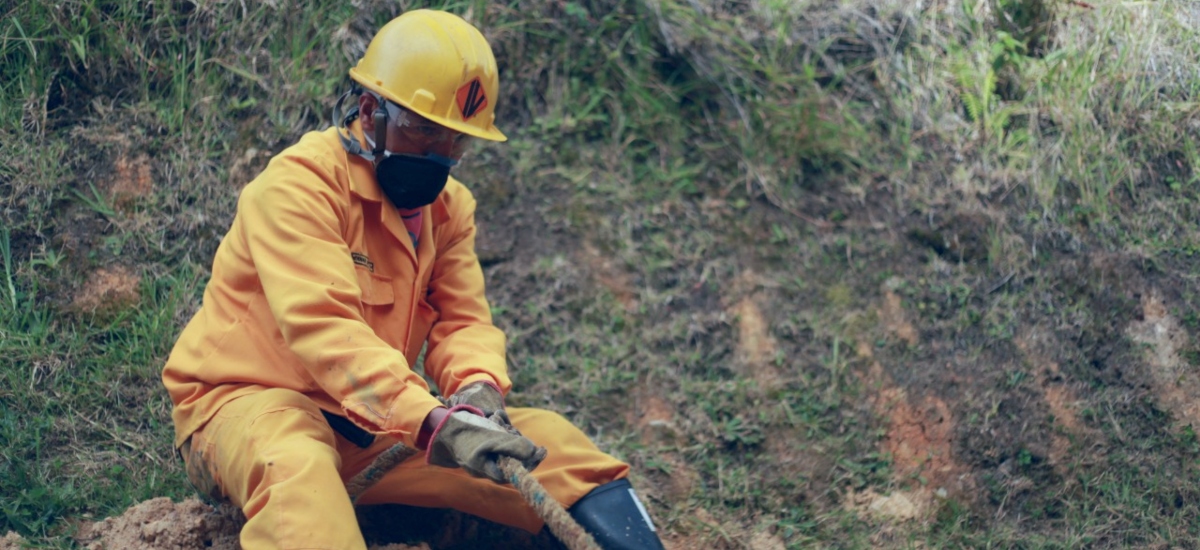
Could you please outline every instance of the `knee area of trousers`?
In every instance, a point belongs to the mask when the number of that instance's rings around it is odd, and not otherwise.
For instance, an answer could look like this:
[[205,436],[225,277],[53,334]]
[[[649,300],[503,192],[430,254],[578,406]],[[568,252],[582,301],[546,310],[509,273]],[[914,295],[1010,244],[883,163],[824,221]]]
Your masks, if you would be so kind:
[[316,408],[311,411],[306,408],[294,408],[285,406],[263,411],[251,422],[250,429],[256,442],[253,446],[253,463],[256,468],[269,467],[282,468],[286,471],[326,465],[339,466],[340,458],[336,451],[336,443],[332,430]]
[[335,446],[335,439],[332,430],[315,403],[303,395],[290,390],[267,390],[264,394],[278,391],[277,399],[263,399],[266,405],[253,412],[248,428],[254,438],[264,442],[269,441],[273,444],[291,444],[292,440],[312,440],[328,446]]
[[289,477],[298,472],[325,469],[337,470],[340,466],[340,458],[332,447],[323,443],[301,438],[284,440],[263,448],[250,457],[254,469],[260,471],[267,477]]
[[543,431],[554,433],[562,433],[566,431],[578,431],[577,427],[566,418],[555,412],[542,409],[522,409],[514,408],[508,410],[514,423],[518,422],[529,427],[525,429]]
[[320,408],[307,396],[294,390],[282,388],[269,388],[255,394],[255,398],[260,407],[259,414],[278,409],[296,409],[305,411],[320,417]]

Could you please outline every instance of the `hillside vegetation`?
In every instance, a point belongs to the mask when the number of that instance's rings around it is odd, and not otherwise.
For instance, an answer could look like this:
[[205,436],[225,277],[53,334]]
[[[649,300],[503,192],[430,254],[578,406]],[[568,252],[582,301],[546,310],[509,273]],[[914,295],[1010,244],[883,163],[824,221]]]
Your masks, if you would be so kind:
[[349,69],[378,27],[407,8],[442,7],[483,29],[502,67],[497,123],[511,141],[477,144],[455,173],[479,198],[480,255],[497,324],[508,333],[513,404],[558,410],[635,470],[635,479],[670,548],[1180,548],[1200,546],[1200,442],[1192,425],[1200,419],[1200,102],[1200,10],[1189,0],[1129,2],[1114,0],[526,0],[417,3],[405,1],[18,0],[0,3],[0,528],[47,547],[72,547],[75,527],[160,495],[182,500],[191,494],[171,445],[170,405],[158,375],[177,334],[198,306],[213,254],[232,218],[239,190],[277,153],[308,131],[326,128]]

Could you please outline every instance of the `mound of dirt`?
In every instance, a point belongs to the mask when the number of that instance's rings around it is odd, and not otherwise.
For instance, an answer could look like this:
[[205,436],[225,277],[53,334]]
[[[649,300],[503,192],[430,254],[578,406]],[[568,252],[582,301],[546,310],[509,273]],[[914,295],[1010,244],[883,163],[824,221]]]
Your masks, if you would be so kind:
[[[75,540],[79,547],[90,550],[239,550],[238,536],[244,521],[240,512],[229,506],[213,507],[193,498],[176,503],[164,496],[137,504],[118,516],[80,525]],[[379,505],[360,508],[358,520],[371,550],[431,550],[431,546],[443,550],[459,550],[485,547],[494,550],[564,550],[547,529],[535,535],[452,510],[417,508],[394,505]],[[20,550],[25,541],[15,533],[10,532],[0,539],[0,550]],[[420,542],[416,545],[398,542]]]
[[[239,550],[238,535],[243,522],[239,512],[229,507],[214,508],[193,498],[177,503],[163,497],[139,503],[120,516],[81,526],[76,538],[81,547],[91,550]],[[382,546],[370,546],[374,550],[429,550],[427,545],[413,546],[398,544],[389,544]],[[19,549],[19,538],[10,532],[4,539],[0,539],[0,550]]]
[[73,298],[71,308],[76,311],[98,312],[102,313],[107,312],[112,313],[136,304],[139,298],[139,288],[141,281],[141,276],[129,268],[121,265],[115,265],[108,268],[101,268],[91,273],[82,288]]
[[19,550],[21,547],[21,541],[23,540],[19,535],[14,532],[9,531],[3,538],[0,538],[0,550]]
[[215,509],[195,499],[189,499],[177,504],[168,498],[162,497],[140,503],[128,509],[123,515],[82,526],[76,537],[78,542],[88,550],[125,549],[163,550],[211,548],[215,550],[237,550],[241,519],[224,508]]

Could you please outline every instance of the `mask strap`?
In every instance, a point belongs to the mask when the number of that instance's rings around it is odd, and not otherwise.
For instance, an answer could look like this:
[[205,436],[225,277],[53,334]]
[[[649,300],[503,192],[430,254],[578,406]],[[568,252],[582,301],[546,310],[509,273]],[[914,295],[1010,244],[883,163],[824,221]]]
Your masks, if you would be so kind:
[[364,150],[358,140],[354,139],[346,130],[350,124],[359,117],[359,108],[354,105],[344,116],[340,116],[343,104],[350,95],[360,95],[365,92],[359,87],[355,86],[343,94],[334,105],[332,113],[332,121],[337,130],[339,140],[347,153],[360,156],[371,161],[383,154],[386,148],[386,129],[388,121],[388,113],[385,99],[375,96],[379,102],[379,106],[373,114],[373,120],[375,124],[375,142],[371,151]]
[[334,105],[334,117],[334,125],[337,129],[337,138],[342,144],[342,148],[351,155],[358,155],[369,161],[373,159],[372,155],[362,148],[358,140],[353,138],[346,129],[355,120],[359,118],[359,106],[353,106],[343,117],[342,112],[342,103],[346,102],[346,98],[353,95],[362,95],[362,89],[357,86],[353,86],[339,97]]
[[[350,154],[360,156],[371,161],[385,154],[386,146],[386,129],[389,117],[391,104],[377,95],[379,106],[373,114],[373,120],[375,124],[375,135],[374,142],[371,152],[363,149],[358,140],[354,139],[346,130],[350,124],[359,117],[359,110],[357,106],[351,108],[344,116],[340,116],[343,103],[351,95],[361,95],[364,90],[355,86],[340,96],[332,111],[332,121],[337,131],[338,137],[344,149]],[[403,155],[429,160],[446,167],[453,167],[459,164],[457,160],[434,153],[430,153],[422,156],[414,155]],[[403,113],[399,113],[399,120],[403,121]]]
[[434,153],[429,153],[420,158],[429,160],[446,167],[451,168],[457,165],[459,161]]
[[386,129],[388,121],[388,116],[386,106],[383,102],[387,100],[380,98],[378,105],[374,112],[373,117],[375,137],[375,143],[372,153],[376,156],[382,155],[386,148]]

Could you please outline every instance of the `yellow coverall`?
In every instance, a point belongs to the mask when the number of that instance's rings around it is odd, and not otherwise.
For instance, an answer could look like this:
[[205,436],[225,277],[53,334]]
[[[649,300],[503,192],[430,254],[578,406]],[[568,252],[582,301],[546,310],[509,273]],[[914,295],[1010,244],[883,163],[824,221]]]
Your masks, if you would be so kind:
[[[164,368],[163,381],[174,403],[175,445],[191,448],[189,471],[210,479],[248,518],[240,537],[243,548],[365,548],[344,483],[398,440],[414,447],[424,419],[438,404],[422,377],[410,369],[426,342],[425,367],[445,396],[472,382],[490,381],[508,393],[504,334],[492,324],[481,268],[475,254],[474,198],[452,177],[436,201],[425,208],[416,250],[396,209],[381,195],[370,162],[344,152],[334,128],[309,134],[271,160],[267,168],[242,191],[233,225],[218,249],[200,310],[182,332]],[[427,465],[422,453],[393,469],[358,501],[362,504],[391,503],[452,508],[534,532],[543,524],[514,489],[452,469]],[[509,408],[513,425],[549,454],[533,473],[553,497],[568,507],[597,486],[627,476],[629,466],[599,451],[582,432],[560,416],[545,410]],[[333,432],[320,410],[344,416],[378,438],[363,450]]]

